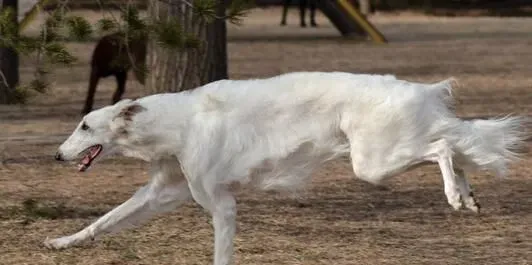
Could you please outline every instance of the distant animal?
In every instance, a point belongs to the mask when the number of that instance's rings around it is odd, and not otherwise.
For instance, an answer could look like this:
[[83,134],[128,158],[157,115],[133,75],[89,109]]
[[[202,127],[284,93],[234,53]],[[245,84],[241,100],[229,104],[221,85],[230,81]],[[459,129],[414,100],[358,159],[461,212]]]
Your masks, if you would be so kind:
[[[308,6],[310,10],[310,23],[312,27],[316,27],[318,26],[315,20],[315,15],[317,4],[317,0],[300,0],[299,3],[300,25],[302,27],[306,27],[305,17],[306,9]],[[282,26],[286,25],[287,15],[288,9],[290,5],[292,2],[292,0],[284,0],[283,6],[283,10],[281,24]]]
[[146,45],[147,41],[145,37],[141,36],[137,38],[128,38],[128,42],[122,33],[118,32],[103,36],[98,42],[93,51],[90,68],[91,67],[88,91],[83,109],[81,114],[87,114],[92,110],[94,97],[99,80],[104,77],[115,76],[117,85],[111,101],[113,104],[119,101],[125,91],[125,86],[127,79],[128,71],[132,68],[136,78],[143,86],[145,82],[145,71]]
[[44,240],[45,246],[56,249],[69,247],[147,219],[158,213],[170,211],[192,199],[211,214],[214,231],[214,265],[232,265],[233,241],[236,231],[236,187],[240,185],[258,189],[295,191],[310,182],[313,171],[326,161],[342,156],[350,156],[354,176],[374,184],[425,163],[438,164],[443,180],[443,190],[450,205],[456,210],[464,207],[478,213],[479,209],[465,173],[488,169],[504,176],[507,164],[517,158],[517,150],[524,145],[526,118],[516,116],[493,119],[462,120],[450,109],[452,80],[427,84],[399,80],[392,76],[355,74],[336,72],[298,72],[263,79],[245,80],[220,80],[185,92],[156,94],[134,100],[124,99],[113,105],[98,109],[84,116],[70,136],[59,147],[55,157],[59,161],[81,159],[78,170],[85,171],[97,160],[114,153],[151,162],[151,180],[128,200],[79,232],[65,237]]

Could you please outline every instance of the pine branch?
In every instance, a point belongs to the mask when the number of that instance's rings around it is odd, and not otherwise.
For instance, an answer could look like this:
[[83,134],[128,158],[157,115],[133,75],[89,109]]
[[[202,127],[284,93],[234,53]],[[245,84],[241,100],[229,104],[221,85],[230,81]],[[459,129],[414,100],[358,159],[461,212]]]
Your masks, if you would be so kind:
[[16,24],[13,24],[13,21],[16,21],[16,14],[13,8],[6,8],[0,11],[0,46],[7,48],[16,48],[16,41],[18,37],[18,28]]
[[87,39],[92,35],[93,31],[91,24],[85,19],[79,16],[69,16],[71,17],[67,17],[65,21],[69,31],[70,37],[76,40],[82,41]]
[[48,60],[53,64],[57,64],[70,65],[77,60],[76,59],[76,58],[69,53],[65,47],[61,44],[57,42],[53,42],[51,43],[47,43],[44,47],[44,53]]
[[169,0],[156,0],[162,2],[168,5],[172,5],[177,6],[184,4],[190,8],[192,8],[197,16],[203,18],[206,22],[211,23],[215,19],[227,20],[231,23],[240,24],[242,17],[246,15],[247,11],[254,7],[254,0],[233,0],[230,5],[228,14],[224,16],[220,16],[216,15],[216,10],[217,0],[194,0],[194,3],[187,0],[179,0],[175,1]]
[[[144,41],[149,37],[154,37],[159,45],[171,49],[176,49],[183,52],[190,49],[197,49],[204,46],[202,29],[208,24],[218,19],[223,19],[235,24],[241,23],[241,19],[252,6],[252,0],[233,0],[228,8],[225,16],[217,16],[216,12],[218,0],[156,0],[169,5],[176,5],[179,13],[187,9],[192,11],[191,28],[184,28],[181,21],[185,17],[189,17],[190,13],[167,20],[153,23],[141,18],[139,10],[130,1],[119,6],[121,10],[120,17],[105,9],[102,0],[95,0],[105,16],[92,26],[86,19],[80,16],[69,15],[68,0],[60,0],[56,8],[50,12],[41,27],[38,36],[19,36],[18,27],[13,22],[16,15],[13,9],[6,9],[0,10],[0,47],[14,48],[18,53],[30,56],[35,56],[35,65],[34,78],[25,85],[18,87],[19,93],[23,98],[30,91],[46,92],[49,83],[45,80],[49,73],[46,69],[53,69],[54,64],[71,65],[76,61],[76,57],[71,54],[66,47],[64,42],[69,39],[85,41],[96,32],[104,34],[118,32],[119,41],[123,42],[126,48],[124,52],[128,53],[129,60],[121,63],[130,63],[135,70],[147,74],[147,67],[135,64],[129,48],[130,43],[136,41]],[[0,73],[0,83],[2,80],[2,73]]]
[[109,32],[117,30],[119,27],[118,23],[115,20],[107,18],[102,18],[97,23],[99,31],[103,33],[109,33]]
[[228,10],[228,13],[225,18],[227,20],[231,23],[239,25],[242,21],[242,18],[245,17],[247,13],[250,9],[254,7],[254,1],[246,0],[232,0],[231,4]]

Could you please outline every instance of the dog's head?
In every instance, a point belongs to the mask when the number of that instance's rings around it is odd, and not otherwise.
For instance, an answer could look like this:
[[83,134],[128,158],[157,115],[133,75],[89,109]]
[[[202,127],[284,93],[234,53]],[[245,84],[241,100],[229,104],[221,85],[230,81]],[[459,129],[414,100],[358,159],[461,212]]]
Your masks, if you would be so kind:
[[82,158],[78,166],[79,171],[86,171],[97,158],[101,159],[106,155],[114,153],[119,150],[120,140],[127,137],[129,126],[133,118],[136,114],[145,110],[139,103],[128,99],[125,99],[113,105],[96,110],[88,114],[84,117],[70,136],[59,148],[55,158],[61,161],[67,161]]

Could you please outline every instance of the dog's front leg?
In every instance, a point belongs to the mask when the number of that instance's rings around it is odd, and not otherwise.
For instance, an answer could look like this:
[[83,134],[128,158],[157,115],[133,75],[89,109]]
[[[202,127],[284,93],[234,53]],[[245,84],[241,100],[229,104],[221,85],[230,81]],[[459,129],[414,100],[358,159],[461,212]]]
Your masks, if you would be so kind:
[[171,210],[183,203],[190,197],[190,193],[187,182],[184,180],[178,183],[167,184],[156,180],[138,190],[133,197],[100,218],[95,222],[79,232],[72,235],[54,239],[46,239],[44,243],[46,247],[56,249],[66,248],[72,246],[77,245],[89,239],[93,239],[104,232],[116,232],[121,229],[147,219],[157,213]]
[[[225,187],[209,188],[205,189],[202,183],[198,185],[194,185],[192,181],[189,186],[193,197],[196,202],[211,213],[212,217],[214,232],[214,265],[228,265],[232,264],[233,248],[233,243],[236,227],[236,201],[233,195]],[[207,192],[207,190],[211,191],[213,192]]]
[[215,234],[215,250],[214,265],[228,265],[232,264],[233,248],[233,240],[235,235],[236,225],[236,202],[233,196],[227,192],[223,192],[217,199],[212,212],[214,232]]

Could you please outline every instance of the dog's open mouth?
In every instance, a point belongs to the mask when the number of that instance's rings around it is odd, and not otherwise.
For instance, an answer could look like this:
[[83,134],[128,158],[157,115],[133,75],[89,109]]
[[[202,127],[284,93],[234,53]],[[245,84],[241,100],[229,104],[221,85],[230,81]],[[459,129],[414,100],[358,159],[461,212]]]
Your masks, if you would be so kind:
[[100,154],[102,150],[102,146],[98,144],[99,145],[94,145],[88,148],[83,151],[84,155],[83,158],[78,165],[78,169],[81,173],[82,172],[88,169],[95,158]]

